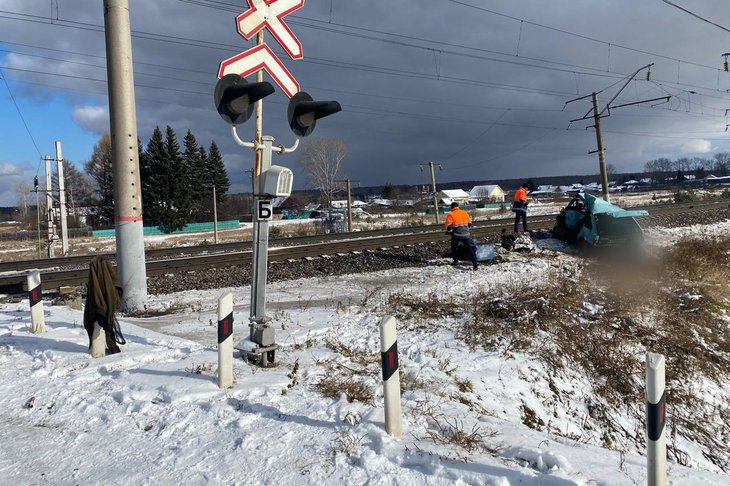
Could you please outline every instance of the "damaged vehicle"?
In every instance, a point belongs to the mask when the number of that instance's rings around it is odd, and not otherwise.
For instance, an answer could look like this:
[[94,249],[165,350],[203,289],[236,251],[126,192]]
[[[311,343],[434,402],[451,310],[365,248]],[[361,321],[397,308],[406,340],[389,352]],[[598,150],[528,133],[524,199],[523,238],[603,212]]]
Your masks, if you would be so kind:
[[557,223],[553,230],[554,237],[568,242],[577,243],[584,242],[593,246],[634,244],[643,240],[643,230],[635,218],[648,215],[646,210],[626,210],[585,192],[579,192],[560,213],[557,217]]

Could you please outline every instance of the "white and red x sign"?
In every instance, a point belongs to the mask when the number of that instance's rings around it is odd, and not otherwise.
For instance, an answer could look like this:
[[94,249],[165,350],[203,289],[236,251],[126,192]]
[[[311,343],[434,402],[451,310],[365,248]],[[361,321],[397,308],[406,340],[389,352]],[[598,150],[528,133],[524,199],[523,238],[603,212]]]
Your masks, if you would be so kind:
[[237,17],[238,32],[245,38],[249,40],[265,26],[282,46],[292,59],[296,60],[304,57],[301,43],[282,18],[301,8],[306,0],[249,0],[250,9]]
[[[239,33],[248,40],[261,30],[266,27],[290,56],[294,60],[303,58],[303,51],[301,43],[284,21],[284,17],[302,7],[305,0],[247,0],[251,8],[236,18]],[[267,44],[263,43],[238,55],[223,61],[220,66],[218,76],[220,78],[227,74],[233,73],[245,76],[264,69],[290,98],[300,90],[299,84],[293,76]]]

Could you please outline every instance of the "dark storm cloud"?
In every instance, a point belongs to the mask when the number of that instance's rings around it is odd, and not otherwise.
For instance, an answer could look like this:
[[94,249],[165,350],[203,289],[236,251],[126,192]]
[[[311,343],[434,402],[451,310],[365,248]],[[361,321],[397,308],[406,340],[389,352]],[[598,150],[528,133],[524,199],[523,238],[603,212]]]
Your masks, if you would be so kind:
[[[365,185],[425,182],[418,166],[430,160],[444,163],[440,181],[596,173],[596,158],[586,153],[596,147],[591,122],[567,123],[590,109],[589,100],[574,103],[561,113],[565,101],[609,86],[643,65],[653,62],[652,83],[641,80],[631,84],[615,103],[658,97],[668,93],[677,96],[668,104],[655,107],[629,107],[616,110],[604,122],[608,161],[622,171],[636,171],[652,158],[703,155],[730,148],[724,131],[730,74],[616,46],[621,45],[720,68],[721,53],[727,51],[730,35],[656,1],[493,1],[403,0],[397,1],[310,0],[289,20],[304,47],[304,60],[290,61],[269,35],[267,39],[300,82],[315,98],[340,100],[344,112],[319,124],[314,136],[343,138],[352,153],[345,166],[349,176]],[[235,192],[247,190],[249,182],[244,171],[250,167],[252,155],[233,144],[227,128],[212,108],[212,92],[219,62],[252,46],[235,32],[235,16],[246,9],[243,1],[199,2],[221,8],[208,8],[178,0],[131,0],[138,107],[139,135],[145,143],[155,125],[172,125],[181,137],[190,128],[204,145],[215,139],[226,157]],[[70,0],[57,3],[62,24],[84,28],[58,27],[1,19],[1,40],[88,54],[96,57],[39,51],[7,44],[7,49],[74,60],[77,64],[51,63],[44,59],[13,55],[4,62],[13,78],[99,93],[96,97],[73,91],[52,93],[70,99],[80,114],[93,114],[106,105],[105,84],[94,80],[105,79],[103,34],[92,26],[103,24],[102,2]],[[293,140],[285,121],[286,99],[280,92],[266,100],[264,131],[287,145]],[[0,0],[1,9],[48,16],[50,6],[44,1]],[[728,2],[706,0],[692,3],[702,14],[721,21],[730,17]],[[458,4],[468,3],[541,24],[604,40],[612,45],[570,35]],[[28,83],[22,91],[22,96],[50,96],[44,88]],[[298,153],[276,161],[297,168]],[[251,123],[239,129],[243,138],[253,138]],[[605,104],[620,84],[599,95]],[[30,74],[34,69],[70,77]],[[295,172],[300,188],[304,178]]]

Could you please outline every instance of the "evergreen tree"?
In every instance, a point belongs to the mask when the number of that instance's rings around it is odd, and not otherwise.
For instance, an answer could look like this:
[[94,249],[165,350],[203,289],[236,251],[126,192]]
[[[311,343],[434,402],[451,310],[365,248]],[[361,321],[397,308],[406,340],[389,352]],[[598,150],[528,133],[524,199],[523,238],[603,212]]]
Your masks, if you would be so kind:
[[186,181],[187,185],[187,190],[191,204],[191,212],[195,220],[202,221],[201,216],[203,212],[204,202],[204,198],[207,191],[204,184],[204,160],[195,137],[189,129],[184,140],[185,151],[183,157],[185,167],[188,173]]
[[199,149],[200,159],[203,165],[203,191],[202,202],[201,202],[199,215],[200,221],[208,221],[212,219],[213,208],[212,199],[212,189],[213,185],[208,172],[208,155],[205,148],[201,146]]
[[171,127],[167,125],[164,147],[165,158],[164,165],[169,175],[167,180],[169,199],[164,201],[164,209],[161,214],[161,225],[166,233],[180,229],[189,222],[191,213],[192,201],[187,180],[189,172],[184,159],[180,151],[180,147],[175,132]]
[[166,156],[163,138],[160,128],[156,126],[144,152],[140,160],[140,171],[144,214],[145,222],[150,225],[160,225],[162,221],[161,215],[165,206],[165,201],[171,200],[167,185],[169,177],[169,172],[165,165]]
[[214,183],[216,190],[216,201],[219,205],[227,199],[227,192],[230,186],[230,183],[222,156],[214,140],[211,144],[205,166],[205,175],[212,185]]
[[85,167],[86,172],[92,180],[94,197],[92,202],[97,208],[98,225],[108,227],[114,226],[114,208],[113,175],[111,140],[111,136],[107,133],[102,136],[98,143],[94,147],[90,160],[86,162]]

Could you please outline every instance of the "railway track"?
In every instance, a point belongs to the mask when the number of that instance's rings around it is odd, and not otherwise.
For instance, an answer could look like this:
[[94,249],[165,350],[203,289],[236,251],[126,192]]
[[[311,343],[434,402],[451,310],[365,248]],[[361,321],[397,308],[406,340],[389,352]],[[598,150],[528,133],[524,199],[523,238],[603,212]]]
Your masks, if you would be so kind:
[[[444,239],[443,225],[427,225],[416,227],[378,230],[365,232],[271,239],[269,251],[269,261],[273,262],[326,255],[333,255],[384,248],[433,242]],[[146,269],[148,277],[175,273],[251,264],[251,241],[202,246],[148,250]],[[64,285],[81,285],[88,280],[88,264],[93,255],[84,255],[65,258],[0,262],[0,292],[13,293],[22,291],[26,271],[34,269],[41,270],[44,289],[52,289]],[[730,208],[730,202],[719,200],[644,207],[653,216],[712,211]],[[511,218],[475,222],[472,232],[475,238],[497,236],[503,228],[509,230],[514,222]],[[554,226],[556,213],[529,217],[532,230],[550,229]],[[114,253],[104,255],[113,259]]]

